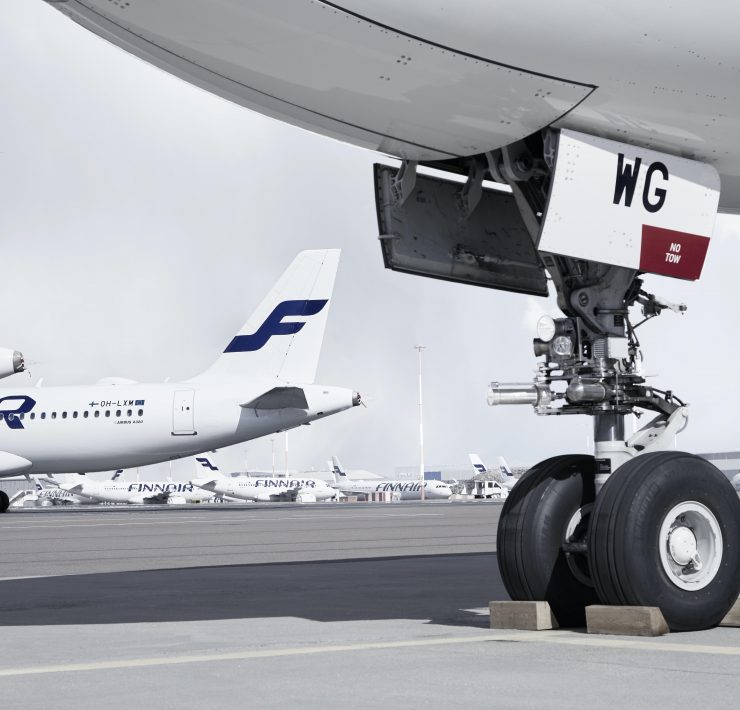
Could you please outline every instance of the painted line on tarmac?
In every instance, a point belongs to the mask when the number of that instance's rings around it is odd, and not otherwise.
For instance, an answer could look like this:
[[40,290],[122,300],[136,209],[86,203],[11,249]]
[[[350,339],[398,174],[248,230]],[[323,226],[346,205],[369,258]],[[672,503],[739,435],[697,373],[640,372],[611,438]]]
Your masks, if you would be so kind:
[[172,666],[196,663],[210,663],[350,652],[430,647],[439,647],[492,642],[514,642],[559,644],[586,647],[656,651],[697,654],[740,656],[740,647],[728,647],[700,644],[685,644],[575,636],[569,636],[567,632],[516,632],[507,634],[489,633],[483,635],[355,644],[318,646],[252,651],[142,658],[0,669],[0,677],[14,677],[46,674]]
[[[46,529],[124,526],[161,525],[179,525],[195,523],[228,523],[248,521],[283,521],[289,520],[284,516],[276,517],[252,516],[252,517],[241,516],[237,518],[218,519],[214,517],[198,519],[176,520],[158,520],[121,522],[81,523],[25,525],[0,525],[0,529],[18,530],[25,529]],[[397,514],[370,514],[362,515],[362,518],[394,518],[417,517],[442,517],[444,513],[401,513]],[[292,519],[299,522],[308,519],[323,519],[327,520],[348,519],[357,520],[359,516],[349,515],[327,515],[323,516],[313,515]]]

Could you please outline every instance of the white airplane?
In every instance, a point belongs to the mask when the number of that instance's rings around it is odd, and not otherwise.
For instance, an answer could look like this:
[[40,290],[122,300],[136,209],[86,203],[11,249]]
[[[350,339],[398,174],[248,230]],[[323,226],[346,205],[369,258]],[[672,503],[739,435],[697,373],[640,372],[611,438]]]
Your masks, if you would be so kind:
[[36,506],[44,507],[58,505],[77,505],[85,503],[94,503],[91,500],[82,498],[59,488],[55,485],[47,488],[36,478],[33,490],[23,490],[16,492],[10,499],[9,508],[20,508],[25,507],[30,503]]
[[[377,492],[389,492],[400,497],[400,500],[421,500],[422,483],[418,480],[399,480],[377,479],[366,480],[350,478],[337,457],[332,456],[332,468],[336,478],[335,488],[346,494],[362,494],[366,495]],[[452,494],[451,486],[441,481],[433,480],[426,480],[423,485],[425,499],[448,499]]]
[[[401,159],[401,167],[376,165],[373,186],[384,265],[394,270],[540,296],[554,288],[564,317],[541,319],[534,344],[538,373],[530,385],[490,385],[489,404],[531,404],[538,415],[586,415],[594,420],[594,456],[571,454],[542,461],[521,479],[500,514],[497,558],[504,583],[513,599],[547,599],[560,625],[585,624],[585,606],[595,603],[659,606],[672,630],[692,630],[717,625],[740,593],[740,500],[718,468],[687,453],[672,451],[676,434],[687,424],[688,409],[670,386],[659,390],[644,381],[636,326],[662,312],[686,309],[643,289],[643,272],[694,281],[700,276],[718,212],[740,213],[740,94],[738,86],[740,6],[728,1],[704,6],[623,0],[617,5],[580,0],[493,3],[488,0],[341,0],[248,0],[207,3],[197,0],[152,0],[136,3],[101,0],[51,0],[50,5],[99,36],[193,84],[272,117]],[[624,417],[645,411],[655,415],[634,435],[625,434]],[[424,173],[426,166],[447,172],[455,181]]]
[[236,475],[224,476],[218,467],[206,457],[196,457],[195,461],[208,471],[207,475],[194,478],[191,483],[199,489],[207,491],[222,498],[262,502],[276,502],[287,498],[301,502],[316,502],[330,500],[337,497],[336,490],[328,486],[324,480],[310,477],[298,476],[285,477]]
[[[339,257],[338,249],[301,252],[266,298],[212,366],[200,375],[180,383],[166,383],[5,389],[0,392],[0,476],[53,472],[64,473],[102,471],[118,467],[129,468],[181,458],[306,424],[360,404],[360,395],[348,389],[313,384]],[[144,498],[162,494],[190,492],[170,484],[159,490],[146,483],[124,484],[112,484],[124,497],[131,493]],[[99,490],[92,482],[77,483],[74,492]],[[0,496],[0,509],[7,509],[7,494]]]
[[[496,481],[503,489],[510,490],[516,484],[517,480],[504,458],[499,456],[497,460],[499,464],[499,468],[501,473],[504,478],[500,481]],[[480,474],[492,472],[485,465],[477,454],[469,454],[469,458],[476,473]]]
[[[35,482],[36,495],[40,504],[44,505],[47,501],[54,505],[89,505],[98,502],[90,498],[75,493],[65,489],[61,483],[54,478],[53,473],[46,476],[36,477]],[[117,470],[113,475],[111,481],[121,474],[121,470]]]
[[177,504],[210,502],[216,497],[194,486],[190,482],[162,481],[126,482],[123,478],[123,469],[118,469],[109,481],[94,481],[85,476],[78,476],[76,481],[60,484],[60,490],[97,502],[135,504]]
[[288,499],[300,502],[320,502],[335,499],[338,492],[321,479],[312,478],[274,477],[253,477],[241,475],[230,477],[226,476],[194,479],[190,482],[194,485],[221,496],[256,502],[276,502]]
[[224,476],[215,467],[213,476],[192,479],[191,484],[210,493],[231,498],[257,502],[275,502],[288,499],[300,502],[321,502],[337,498],[337,490],[321,479],[305,477],[251,477],[246,475]]

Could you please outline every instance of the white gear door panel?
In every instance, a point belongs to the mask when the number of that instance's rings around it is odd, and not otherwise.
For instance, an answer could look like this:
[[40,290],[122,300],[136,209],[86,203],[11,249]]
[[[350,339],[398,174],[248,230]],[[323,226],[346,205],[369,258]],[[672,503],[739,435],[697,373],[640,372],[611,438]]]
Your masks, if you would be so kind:
[[563,129],[559,137],[552,185],[540,235],[539,250],[693,281],[700,277],[716,217],[720,192],[720,177],[712,165]]
[[173,402],[173,427],[172,431],[173,435],[193,435],[196,433],[194,427],[194,396],[195,392],[192,390],[179,390],[175,392]]

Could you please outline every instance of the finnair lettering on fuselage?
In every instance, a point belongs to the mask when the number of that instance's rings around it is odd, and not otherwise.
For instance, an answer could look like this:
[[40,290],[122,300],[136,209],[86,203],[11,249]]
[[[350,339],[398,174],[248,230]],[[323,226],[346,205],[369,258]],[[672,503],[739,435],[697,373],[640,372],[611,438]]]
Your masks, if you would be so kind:
[[265,488],[281,488],[285,489],[300,488],[316,488],[316,481],[309,479],[255,479],[254,483],[254,487]]
[[160,483],[143,483],[131,483],[128,487],[128,492],[145,493],[172,493],[193,492],[194,488],[193,483],[185,482],[178,483],[172,482],[164,484]]
[[376,490],[378,492],[417,492],[421,490],[421,482],[409,482],[405,483],[401,482],[390,482],[388,483],[382,483],[377,485]]
[[37,497],[41,498],[54,499],[69,499],[74,498],[74,495],[69,491],[56,488],[49,488],[47,489],[42,489],[37,491]]

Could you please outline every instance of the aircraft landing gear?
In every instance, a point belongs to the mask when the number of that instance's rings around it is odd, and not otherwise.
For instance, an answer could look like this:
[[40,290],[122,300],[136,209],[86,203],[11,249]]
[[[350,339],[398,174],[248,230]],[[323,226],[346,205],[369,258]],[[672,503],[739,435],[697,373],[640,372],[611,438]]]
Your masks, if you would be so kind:
[[497,538],[498,560],[503,581],[512,598],[519,600],[547,600],[560,624],[564,626],[585,626],[585,606],[599,602],[591,580],[585,549],[588,514],[595,500],[593,469],[594,457],[582,455],[565,455],[546,460],[529,470],[516,484],[505,501],[500,518]]
[[0,490],[0,513],[5,513],[9,507],[9,499],[8,495],[4,491]]
[[597,497],[588,532],[588,556],[592,579],[599,599],[606,604],[659,606],[670,628],[675,631],[703,629],[717,625],[737,599],[740,591],[740,545],[740,500],[727,478],[706,460],[678,451],[662,451],[634,458],[623,465],[610,477]]
[[[532,386],[491,384],[489,404],[531,403],[539,415],[587,414],[594,418],[595,456],[558,456],[537,464],[514,486],[502,510],[498,531],[498,563],[504,584],[513,600],[547,600],[561,626],[583,626],[587,604],[659,606],[672,631],[699,630],[718,624],[740,596],[740,499],[727,478],[706,460],[672,449],[675,437],[686,425],[689,410],[673,393],[647,386],[642,375],[639,343],[629,317],[629,307],[641,304],[645,322],[666,308],[682,313],[684,309],[645,293],[635,270],[549,255],[543,255],[558,290],[559,304],[567,318],[541,319],[534,345],[535,355],[544,357]],[[624,437],[624,417],[652,410],[657,415],[631,437]]]

